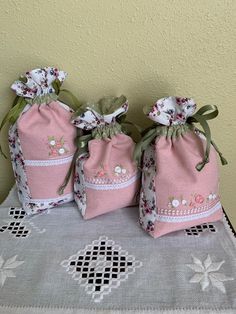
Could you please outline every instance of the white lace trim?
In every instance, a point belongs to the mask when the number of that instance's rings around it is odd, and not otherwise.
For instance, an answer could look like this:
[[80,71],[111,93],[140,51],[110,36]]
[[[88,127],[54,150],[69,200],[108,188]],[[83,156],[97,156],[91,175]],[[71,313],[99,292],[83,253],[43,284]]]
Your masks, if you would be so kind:
[[165,314],[214,314],[235,314],[235,309],[221,308],[216,308],[210,309],[204,308],[191,308],[187,307],[182,309],[173,307],[173,309],[165,309],[157,307],[156,309],[144,308],[146,309],[134,309],[130,308],[126,310],[116,310],[118,309],[105,310],[101,309],[101,310],[90,308],[92,309],[78,309],[62,307],[56,307],[58,308],[52,307],[48,308],[44,307],[26,306],[22,307],[12,306],[8,306],[0,305],[0,313],[9,314],[33,314],[31,313],[38,314],[78,314],[158,314],[156,313]]
[[156,221],[167,222],[172,222],[172,223],[189,221],[197,219],[199,219],[210,216],[212,214],[218,210],[222,207],[220,202],[217,202],[213,207],[205,212],[203,212],[196,214],[185,216],[180,216],[178,217],[174,216],[156,215]]
[[73,194],[74,193],[71,193],[67,194],[63,196],[57,197],[59,198],[43,199],[29,199],[28,198],[27,203],[31,202],[29,203],[48,203],[62,201],[64,200],[71,201],[74,199]]
[[233,244],[235,247],[236,249],[236,237],[233,232],[226,218],[225,214],[224,213],[223,219],[223,223],[225,227],[227,232],[231,239],[233,243]]
[[57,159],[39,160],[25,160],[25,166],[52,166],[59,165],[71,162],[73,158],[73,155],[70,155],[70,156],[63,158]]
[[192,209],[158,209],[158,212],[161,214],[167,215],[178,216],[190,214],[193,214],[206,211],[214,206],[219,202],[219,197],[216,201],[215,199],[214,202],[209,203],[203,206],[191,208]]
[[103,184],[103,185],[88,183],[90,182],[85,182],[85,187],[88,188],[96,190],[112,190],[121,189],[127,187],[132,184],[137,180],[139,179],[140,175],[140,173],[138,173],[132,177],[127,181],[126,182],[118,183],[118,184],[114,182],[113,184]]
[[117,179],[107,178],[85,178],[85,181],[88,183],[98,185],[102,185],[100,184],[107,185],[111,185],[123,183],[128,181],[131,177],[129,176],[124,176],[122,177]]

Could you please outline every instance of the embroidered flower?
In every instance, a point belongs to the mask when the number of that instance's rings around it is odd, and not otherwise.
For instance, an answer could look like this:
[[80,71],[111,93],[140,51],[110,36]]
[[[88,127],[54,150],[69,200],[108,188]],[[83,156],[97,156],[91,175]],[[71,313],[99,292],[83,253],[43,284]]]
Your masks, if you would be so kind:
[[114,170],[114,174],[117,176],[125,175],[127,173],[127,169],[123,168],[123,166],[122,165],[118,165],[116,166],[115,166]]
[[49,156],[54,157],[63,155],[69,152],[69,151],[65,146],[65,141],[63,136],[58,140],[53,136],[49,137],[48,136],[48,141],[50,152],[49,151]]
[[100,167],[95,176],[95,178],[103,177],[108,175],[107,172],[107,170],[106,165],[105,167],[102,163],[100,166]]
[[171,201],[173,202],[171,203],[174,208],[178,207],[180,204],[179,200],[175,199]]
[[1,255],[0,258],[0,283],[3,288],[3,286],[7,278],[12,278],[16,277],[13,271],[13,269],[19,266],[25,262],[23,261],[16,261],[17,255],[14,256],[10,258],[4,263],[4,260]]
[[216,199],[216,194],[212,193],[211,192],[207,198],[209,201]]
[[59,154],[62,155],[65,153],[65,149],[64,148],[60,148],[58,151]]
[[195,271],[196,274],[188,281],[191,283],[200,283],[202,291],[205,291],[206,289],[210,284],[219,290],[223,293],[227,293],[223,283],[227,281],[234,280],[234,278],[230,277],[228,277],[222,273],[218,272],[218,271],[225,262],[224,260],[220,262],[212,262],[210,255],[208,254],[206,259],[203,262],[199,259],[193,256],[192,257],[194,263],[192,264],[187,264],[188,267]]
[[185,205],[183,206],[187,205],[187,201],[183,199],[181,203],[183,204],[181,205]]
[[120,166],[116,166],[114,170],[117,175],[118,173],[118,175],[122,172],[122,168]]
[[195,196],[195,202],[201,204],[204,202],[204,197],[202,195],[198,194]]
[[55,146],[56,142],[54,139],[49,142],[49,143],[51,146]]

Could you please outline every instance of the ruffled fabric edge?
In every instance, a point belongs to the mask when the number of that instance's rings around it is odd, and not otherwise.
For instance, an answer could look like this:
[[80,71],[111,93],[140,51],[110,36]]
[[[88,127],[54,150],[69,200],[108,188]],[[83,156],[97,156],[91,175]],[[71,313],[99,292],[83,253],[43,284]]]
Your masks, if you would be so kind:
[[162,98],[156,101],[154,105],[145,112],[150,119],[160,124],[168,126],[174,125],[185,124],[188,117],[193,115],[197,107],[195,102],[192,98],[188,98],[171,96],[169,97]]
[[81,113],[72,119],[72,123],[77,127],[84,130],[91,130],[100,126],[106,125],[115,122],[117,117],[122,115],[126,113],[128,111],[129,103],[128,105],[128,101],[125,97],[124,103],[118,108],[114,109],[114,111],[113,112],[111,107],[109,111],[112,113],[106,114],[102,114],[95,110],[96,106],[90,105],[86,105],[82,113]]
[[58,81],[62,82],[66,79],[67,73],[63,71],[58,70],[57,68],[49,67],[34,69],[25,73],[26,74],[21,76],[22,79],[17,80],[11,85],[11,89],[16,92],[17,95],[25,98],[32,99],[38,98],[42,97],[46,95],[55,93],[52,83],[56,80],[60,80]]

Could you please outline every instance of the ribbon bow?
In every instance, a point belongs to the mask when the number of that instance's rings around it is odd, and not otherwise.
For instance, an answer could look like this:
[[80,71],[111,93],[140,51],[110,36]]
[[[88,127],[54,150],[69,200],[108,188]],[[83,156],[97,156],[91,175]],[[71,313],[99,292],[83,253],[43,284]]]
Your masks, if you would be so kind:
[[209,161],[210,147],[211,143],[219,155],[221,160],[222,165],[227,165],[227,160],[223,156],[216,145],[211,138],[211,132],[207,121],[215,118],[219,114],[218,108],[214,105],[206,105],[201,108],[193,115],[187,118],[186,123],[172,126],[164,126],[159,124],[157,125],[155,124],[153,125],[145,131],[144,135],[141,140],[136,146],[134,153],[134,158],[140,166],[142,154],[146,149],[153,141],[156,137],[164,135],[169,136],[178,135],[189,130],[195,130],[194,123],[199,123],[204,131],[197,130],[201,133],[206,137],[206,141],[207,143],[204,155],[203,160],[196,165],[196,169],[200,172]]

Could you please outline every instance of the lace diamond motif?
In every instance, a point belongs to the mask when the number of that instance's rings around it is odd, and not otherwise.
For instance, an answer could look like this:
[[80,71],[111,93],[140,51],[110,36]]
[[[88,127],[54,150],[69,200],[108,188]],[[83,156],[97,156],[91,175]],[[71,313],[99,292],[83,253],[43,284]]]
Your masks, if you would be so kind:
[[103,236],[88,245],[82,250],[73,255],[66,260],[62,261],[61,265],[66,268],[67,272],[72,275],[72,278],[77,281],[80,285],[84,287],[87,294],[92,295],[93,302],[99,302],[103,299],[104,295],[111,293],[112,289],[119,287],[122,281],[127,280],[129,275],[133,274],[137,268],[141,267],[142,263],[136,260],[134,256],[130,255],[113,241],[104,236]]

